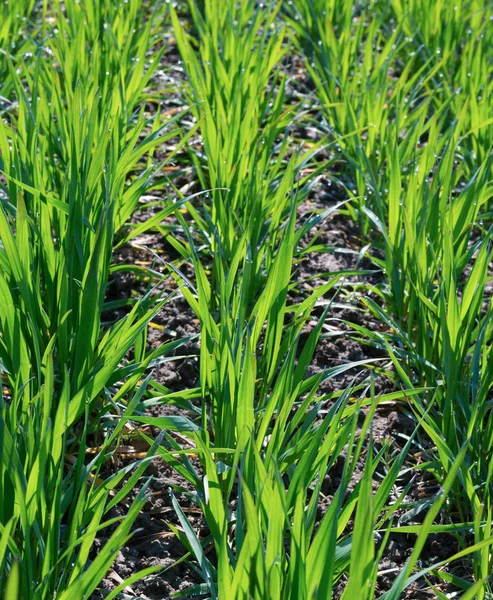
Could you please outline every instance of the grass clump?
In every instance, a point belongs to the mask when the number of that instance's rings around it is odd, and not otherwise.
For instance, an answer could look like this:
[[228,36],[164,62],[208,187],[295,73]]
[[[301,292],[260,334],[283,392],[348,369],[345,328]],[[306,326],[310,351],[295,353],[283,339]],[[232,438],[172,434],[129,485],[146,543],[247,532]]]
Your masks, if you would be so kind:
[[[215,599],[353,598],[390,600],[416,593],[419,581],[433,597],[491,598],[492,373],[491,362],[491,160],[493,121],[491,117],[492,7],[483,0],[385,2],[208,0],[181,5],[143,0],[41,3],[8,1],[0,12],[0,595],[14,599],[125,597],[140,578],[167,577],[161,558],[108,591],[103,581],[151,498],[147,465],[158,457],[179,474],[169,503],[176,516],[167,533],[180,541],[198,576],[183,593]],[[162,365],[166,354],[194,340],[200,344],[197,388],[169,389],[153,369]],[[350,265],[302,278],[304,262],[333,250],[334,230],[350,224],[358,247],[344,248]],[[170,341],[168,327],[156,323],[175,296],[185,298],[198,335]],[[369,350],[356,358],[320,363],[320,349],[345,335]],[[407,414],[412,427],[387,438],[377,430],[389,405]],[[140,278],[128,297],[109,298],[110,278],[122,273]],[[407,556],[385,583],[391,540],[407,540]],[[448,558],[426,556],[429,536],[454,537]],[[432,476],[437,494],[415,499],[417,480]],[[130,440],[141,449],[129,463],[117,464],[122,443]],[[202,517],[202,532],[192,525],[185,502]],[[116,252],[128,252],[131,264],[113,264]],[[343,195],[322,194],[325,179]],[[150,326],[165,337],[148,336]]]

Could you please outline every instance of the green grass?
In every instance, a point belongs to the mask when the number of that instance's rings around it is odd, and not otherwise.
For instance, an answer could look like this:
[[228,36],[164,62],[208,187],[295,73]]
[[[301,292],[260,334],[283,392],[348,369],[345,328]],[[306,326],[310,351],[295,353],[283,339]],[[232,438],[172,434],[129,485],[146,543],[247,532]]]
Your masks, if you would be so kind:
[[[191,0],[184,5],[140,0],[25,2],[9,0],[0,9],[0,593],[9,599],[90,599],[129,540],[149,498],[148,462],[164,459],[184,481],[168,499],[177,519],[168,525],[201,582],[182,593],[216,599],[358,598],[391,600],[415,593],[417,580],[436,598],[492,599],[492,306],[491,302],[493,9],[487,0],[458,0],[453,6],[438,0],[315,1]],[[185,298],[198,324],[200,377],[196,388],[173,392],[156,380],[153,368],[190,338],[149,344],[148,329],[162,309],[178,295]],[[336,213],[358,230],[355,268],[300,278],[310,253],[332,252],[323,237]],[[318,348],[337,334],[353,339],[379,356],[313,370]],[[396,404],[413,419],[414,432],[383,440],[374,434],[375,417]],[[392,538],[413,538],[408,559],[393,573],[390,588],[383,590],[380,569]],[[345,196],[306,214],[312,189],[321,190],[323,176]],[[108,282],[121,272],[133,275],[142,291],[111,299]],[[427,557],[427,540],[431,534],[454,540],[449,558],[433,563]],[[116,466],[120,445],[136,439],[149,450],[128,465]],[[183,83],[166,81],[169,37],[179,53]],[[132,576],[105,596],[126,598],[127,586],[163,570],[158,564]],[[199,510],[207,533],[201,536],[189,521],[177,492]],[[410,494],[421,476],[436,479],[438,492],[416,500]],[[360,312],[362,319],[334,333],[343,306]],[[176,261],[145,244],[162,235]],[[173,414],[153,418],[146,408],[173,404]],[[130,250],[130,264],[113,263],[120,250]],[[134,255],[137,248],[151,256],[148,268]],[[389,379],[394,391],[380,392],[381,378]],[[112,517],[117,504],[127,507],[124,517]],[[107,540],[95,553],[95,539],[102,534]]]
[[[131,59],[153,51],[150,22],[135,30],[137,4],[131,3],[123,15],[102,4],[95,15],[87,15],[77,3],[66,5],[67,19],[60,13],[45,51],[58,62],[32,57],[15,65],[8,63],[14,110],[6,111],[0,127],[1,151],[0,168],[4,178],[0,216],[1,306],[0,366],[6,388],[2,395],[0,417],[2,461],[0,480],[2,502],[0,566],[2,596],[10,580],[8,573],[19,563],[19,598],[88,597],[99,583],[126,539],[146,496],[142,491],[98,558],[88,569],[86,563],[96,532],[112,522],[105,522],[105,514],[131,490],[109,497],[126,472],[103,476],[102,485],[94,485],[104,464],[109,460],[125,419],[105,428],[105,440],[99,453],[86,465],[85,449],[88,436],[100,435],[101,417],[114,407],[129,417],[137,402],[121,405],[149,364],[162,350],[150,354],[145,351],[146,326],[164,303],[157,297],[141,298],[128,315],[104,330],[102,322],[114,238],[135,209],[139,199],[151,184],[152,166],[142,162],[156,146],[177,133],[164,133],[137,109],[152,68],[144,78]],[[102,34],[97,24],[112,20],[120,40]],[[89,39],[99,60],[89,61],[83,48]],[[131,361],[125,357],[130,349],[143,346]],[[104,91],[99,86],[107,76],[114,83]],[[126,382],[118,391],[112,386]],[[142,472],[145,462],[134,473]]]
[[[479,542],[491,527],[489,511],[491,492],[489,457],[491,446],[491,416],[488,397],[492,382],[488,362],[491,344],[489,296],[485,292],[490,276],[488,266],[491,260],[489,218],[491,191],[491,131],[489,83],[483,74],[492,68],[489,48],[491,8],[480,2],[459,3],[452,9],[438,1],[424,7],[418,2],[395,2],[380,12],[346,4],[346,12],[337,10],[334,2],[331,21],[317,13],[304,27],[299,15],[309,15],[310,3],[295,2],[289,15],[295,27],[297,44],[304,50],[320,102],[335,137],[349,139],[351,143],[341,143],[341,154],[347,164],[346,187],[356,196],[349,214],[360,221],[365,236],[374,228],[373,245],[384,250],[385,260],[373,259],[387,277],[384,286],[371,286],[360,300],[388,334],[356,328],[366,340],[389,351],[399,382],[406,387],[429,386],[431,390],[412,404],[416,415],[424,418],[423,426],[436,447],[436,458],[428,468],[441,482],[462,447],[466,456],[452,492],[454,507],[461,519],[486,521],[474,529],[474,540]],[[473,555],[474,576],[483,580],[491,571],[491,557],[488,550]],[[478,597],[491,593],[490,585],[485,582]],[[368,128],[368,133],[346,137],[350,131],[360,132]]]

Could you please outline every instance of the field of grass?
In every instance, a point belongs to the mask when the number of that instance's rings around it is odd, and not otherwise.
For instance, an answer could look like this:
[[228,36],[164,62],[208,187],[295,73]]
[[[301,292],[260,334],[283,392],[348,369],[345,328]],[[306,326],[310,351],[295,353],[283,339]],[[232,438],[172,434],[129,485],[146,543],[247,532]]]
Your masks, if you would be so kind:
[[5,0],[0,7],[0,597],[9,600],[70,600],[192,598],[251,600],[493,599],[493,5],[487,0],[201,0]]

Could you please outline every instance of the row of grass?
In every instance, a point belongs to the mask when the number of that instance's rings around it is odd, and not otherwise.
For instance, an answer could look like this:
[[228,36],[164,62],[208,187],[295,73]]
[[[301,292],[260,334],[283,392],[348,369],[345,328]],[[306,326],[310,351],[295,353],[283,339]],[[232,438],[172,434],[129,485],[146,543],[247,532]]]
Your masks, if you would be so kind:
[[[467,598],[491,599],[491,485],[492,471],[490,246],[491,148],[493,131],[491,113],[492,9],[485,0],[462,1],[451,7],[438,0],[377,1],[301,0],[263,4],[247,0],[205,0],[178,7],[144,0],[29,3],[11,0],[2,7],[0,30],[0,373],[0,593],[9,599],[90,598],[124,545],[146,500],[148,483],[142,480],[150,460],[166,460],[187,483],[181,491],[200,507],[209,535],[199,539],[174,494],[170,498],[180,524],[170,525],[204,581],[184,593],[222,599],[330,598],[397,599],[422,576],[435,597],[445,598],[443,584]],[[152,379],[152,367],[184,340],[149,349],[146,328],[166,303],[161,274],[150,268],[148,292],[139,299],[106,302],[109,278],[123,267],[112,265],[112,252],[149,230],[166,232],[160,224],[174,213],[175,236],[166,236],[181,257],[169,270],[200,324],[200,388],[175,395]],[[301,293],[297,265],[307,258],[306,242],[336,210],[360,227],[362,256],[382,275],[380,283],[365,283],[364,271],[323,274],[326,282]],[[355,305],[365,316],[364,324],[345,323],[354,339],[385,352],[385,359],[345,363],[313,375],[310,366],[336,303]],[[187,78],[183,88],[188,116],[171,121],[145,103],[157,97],[165,31],[171,26]],[[415,417],[416,429],[397,452],[391,441],[374,443],[371,422],[380,405],[401,402]],[[392,536],[413,534],[413,551],[387,591],[380,588],[379,565]],[[347,200],[300,220],[298,211],[323,173],[346,192]],[[173,200],[166,197],[161,168],[180,152],[202,193],[189,198],[171,183]],[[147,456],[116,472],[109,467],[121,441],[132,436],[149,444]],[[422,552],[430,533],[455,537],[457,552],[439,564],[423,563]],[[437,480],[439,492],[417,503],[408,499],[416,474],[425,472]],[[349,388],[323,395],[322,382],[356,369],[364,373]],[[298,92],[289,65],[295,55],[302,58],[314,92]],[[136,226],[130,220],[150,192],[162,197],[151,220]],[[150,403],[172,403],[187,410],[180,415],[154,418],[144,412]],[[329,497],[322,492],[325,480],[342,458],[342,477]],[[316,129],[318,141],[296,145],[296,125]],[[396,392],[381,394],[374,390],[377,372],[392,380]],[[139,578],[153,576],[158,566],[133,576],[106,596],[112,599]],[[111,509],[132,496],[126,518],[110,519]],[[92,547],[96,536],[109,527],[108,541],[95,556]],[[101,319],[104,311],[124,308],[126,314],[109,323]],[[154,425],[163,431],[155,440],[135,424]],[[193,266],[194,278],[183,277],[179,267],[185,262]],[[460,560],[466,574],[459,577],[448,566]],[[418,449],[419,463],[408,462]],[[187,142],[198,133],[201,144]],[[173,147],[163,159],[162,146]]]

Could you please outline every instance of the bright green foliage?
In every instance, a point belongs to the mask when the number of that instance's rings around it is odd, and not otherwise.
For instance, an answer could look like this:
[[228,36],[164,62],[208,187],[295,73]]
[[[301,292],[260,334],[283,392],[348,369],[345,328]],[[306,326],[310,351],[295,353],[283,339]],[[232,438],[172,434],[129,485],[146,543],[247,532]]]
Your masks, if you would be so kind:
[[[462,155],[470,178],[476,170],[474,162],[482,162],[488,155],[492,143],[490,121],[491,81],[482,76],[491,64],[492,27],[488,27],[493,12],[482,2],[457,2],[453,8],[438,0],[424,10],[421,2],[406,2],[378,3],[371,7],[359,2],[326,1],[324,8],[306,0],[294,0],[288,12],[299,46],[305,54],[307,68],[315,84],[318,97],[327,117],[326,127],[338,142],[352,180],[347,186],[350,195],[355,195],[358,217],[365,232],[369,224],[362,208],[371,208],[385,221],[388,183],[381,181],[381,172],[390,167],[396,176],[400,171],[393,163],[392,148],[397,144],[403,147],[401,172],[412,171],[419,162],[419,143],[432,123],[426,122],[432,114],[441,124],[438,134],[444,133],[467,104],[469,109],[463,113],[464,132],[474,133],[465,139],[465,151]],[[415,137],[414,147],[410,142]]]
[[[217,593],[209,586],[210,597],[259,598],[314,598],[323,591],[330,598],[332,587],[350,563],[352,538],[341,535],[353,512],[360,493],[365,493],[367,480],[362,481],[345,503],[343,498],[351,476],[351,469],[358,456],[347,457],[347,466],[339,488],[316,529],[321,484],[325,473],[333,465],[341,446],[354,436],[356,420],[352,418],[341,424],[340,417],[344,405],[339,403],[329,414],[320,428],[306,428],[304,449],[294,447],[290,453],[294,460],[289,470],[290,483],[286,488],[283,478],[284,470],[278,471],[279,463],[273,460],[263,461],[251,441],[239,456],[239,484],[236,510],[230,519],[235,533],[230,535],[221,525],[224,514],[219,500],[214,501],[210,491],[210,499],[204,507],[204,513],[210,524],[218,556]],[[206,471],[210,489],[221,485],[216,472],[216,466],[209,461]],[[373,546],[373,529],[368,538]],[[373,525],[373,513],[368,524]],[[321,443],[325,434],[326,441]]]
[[[145,468],[145,459],[126,484],[116,495],[113,490],[126,474],[128,469],[98,482],[100,470],[111,455],[125,420],[106,430],[105,444],[90,463],[86,464],[86,436],[100,430],[100,417],[110,406],[125,406],[126,395],[161,349],[149,355],[145,353],[146,326],[162,305],[158,297],[141,299],[128,315],[106,330],[101,323],[115,234],[120,230],[149,186],[153,168],[143,158],[178,131],[163,133],[136,110],[155,67],[144,69],[144,59],[160,59],[150,32],[153,20],[144,21],[139,2],[126,3],[120,12],[110,3],[81,4],[73,2],[51,6],[57,27],[37,57],[14,63],[7,59],[14,108],[5,113],[0,125],[0,169],[2,173],[0,219],[0,369],[5,387],[0,399],[0,446],[2,461],[0,468],[0,595],[12,584],[16,567],[20,573],[18,586],[21,598],[88,598],[108,570],[146,499],[142,490],[126,517],[88,569],[87,561],[95,535],[104,526],[104,514],[128,494]],[[125,357],[136,342],[145,348],[130,363]],[[118,392],[109,393],[111,386],[122,383],[132,373],[132,380]],[[145,388],[141,388],[128,415],[134,410]],[[66,455],[77,457],[76,463],[66,466]]]
[[[289,307],[287,294],[292,277],[291,266],[300,237],[295,228],[296,197],[288,200],[297,158],[284,165],[284,175],[279,185],[268,184],[268,196],[258,195],[256,185],[239,185],[251,181],[259,162],[255,157],[269,140],[270,115],[260,120],[240,118],[242,102],[258,103],[271,88],[260,88],[260,75],[245,89],[239,70],[244,60],[258,70],[270,65],[268,49],[244,53],[242,33],[258,27],[262,8],[253,13],[253,2],[241,3],[249,20],[246,26],[233,6],[224,11],[210,1],[200,9],[190,4],[199,51],[193,50],[194,36],[186,34],[173,11],[179,47],[191,84],[191,98],[204,142],[204,156],[192,154],[203,188],[213,187],[211,210],[205,214],[188,204],[196,228],[208,235],[213,256],[210,272],[194,249],[193,232],[182,218],[197,277],[196,289],[188,283],[182,290],[201,322],[201,380],[203,400],[202,427],[211,434],[197,438],[200,461],[206,473],[204,487],[185,464],[176,467],[195,485],[217,551],[218,569],[206,558],[201,544],[175,501],[183,531],[180,536],[197,559],[206,583],[195,590],[216,597],[261,598],[318,597],[331,597],[333,584],[348,569],[350,578],[343,597],[374,597],[377,578],[374,536],[380,512],[400,471],[397,461],[375,500],[371,498],[369,466],[344,510],[345,492],[355,467],[349,460],[347,475],[319,531],[312,536],[314,524],[301,518],[312,514],[305,491],[323,478],[324,468],[310,453],[310,448],[324,447],[324,465],[333,465],[334,439],[342,413],[330,412],[330,419],[315,427],[318,409],[310,409],[322,379],[344,369],[305,379],[327,312],[323,315],[303,349],[299,343],[301,331],[317,301],[337,283],[336,277],[297,306]],[[415,311],[428,309],[431,301],[422,305],[413,270],[417,247],[404,241],[438,224],[456,229],[478,216],[479,204],[466,201],[484,184],[485,168],[452,206],[446,201],[454,187],[450,171],[437,174],[437,183],[448,177],[450,187],[430,187],[425,177],[436,154],[468,136],[466,119],[438,140],[438,132],[450,115],[445,105],[429,123],[425,119],[434,102],[427,86],[442,65],[411,60],[394,87],[388,76],[390,62],[399,58],[407,42],[400,29],[387,36],[388,11],[377,12],[375,18],[354,18],[353,5],[330,3],[331,15],[311,3],[296,2],[287,12],[304,52],[329,124],[328,128],[348,163],[348,173],[355,179],[359,201],[349,213],[359,218],[366,232],[372,223],[383,230],[386,247],[386,269],[392,277],[390,291],[383,295],[414,332]],[[434,246],[426,249],[431,261],[419,264],[422,279],[431,283],[426,297],[433,297],[441,268],[437,256],[448,238],[440,232]],[[330,531],[338,531],[339,519],[349,519],[357,505],[358,545],[351,561],[351,546]],[[429,151],[420,155],[421,165],[409,182],[409,213],[403,209],[402,175],[416,162],[416,145],[427,134]],[[461,450],[467,455],[466,438],[458,438],[446,464],[447,487],[457,486],[456,471],[464,472],[465,461],[452,458]],[[277,175],[276,151],[270,142],[269,160],[260,171],[268,182]],[[491,540],[483,516],[477,521],[477,540],[487,554]],[[438,498],[418,541],[423,545],[444,499]],[[236,475],[239,481],[236,517],[227,516]],[[400,595],[420,552],[391,590]],[[432,366],[442,360],[444,341],[437,337]],[[340,440],[347,444],[353,436],[342,426]],[[237,150],[239,142],[249,138],[248,152]],[[398,360],[396,365],[406,386],[410,382]],[[425,376],[416,384],[433,388],[433,382]],[[478,260],[484,274],[486,249]],[[359,328],[361,332],[381,342],[380,336]],[[310,570],[315,555],[323,562]],[[458,236],[457,245],[464,250],[464,236]],[[236,180],[241,163],[248,167]],[[342,547],[345,559],[336,568]],[[425,188],[431,200],[422,202]],[[450,365],[450,372],[456,373],[457,365]],[[284,474],[291,483],[285,489]],[[444,161],[444,170],[454,162]],[[368,203],[366,193],[375,195]]]
[[[373,226],[375,245],[383,250],[386,258],[371,258],[386,274],[386,285],[366,288],[374,296],[361,299],[371,315],[382,324],[383,333],[355,326],[362,339],[389,351],[396,373],[395,379],[410,389],[426,385],[430,391],[412,402],[417,415],[424,417],[423,427],[436,446],[440,467],[429,465],[440,481],[451,471],[461,448],[465,457],[452,488],[456,509],[463,520],[475,521],[473,541],[480,543],[490,535],[491,461],[493,415],[488,399],[493,382],[491,366],[491,305],[488,294],[491,232],[483,223],[491,211],[491,158],[493,128],[491,96],[492,35],[492,9],[488,2],[424,3],[416,0],[375,3],[371,7],[359,2],[329,2],[322,13],[312,3],[296,0],[287,12],[299,45],[303,49],[329,129],[339,144],[348,168],[339,177],[356,197],[349,214],[358,218],[366,235]],[[485,579],[492,567],[489,548],[472,555],[479,599],[492,592]]]
[[[12,570],[19,565],[19,595],[14,597],[39,599],[56,596],[62,598],[88,598],[114,560],[118,551],[128,538],[133,523],[146,498],[144,487],[138,495],[125,519],[104,520],[104,516],[112,506],[124,499],[145,469],[147,460],[141,460],[130,480],[130,487],[125,486],[115,494],[114,490],[126,475],[127,469],[97,483],[101,469],[111,455],[113,445],[125,422],[124,418],[110,431],[102,448],[89,464],[85,464],[85,442],[88,431],[88,413],[86,413],[86,425],[81,432],[82,443],[74,464],[65,467],[64,455],[72,443],[68,419],[72,401],[68,374],[63,375],[63,392],[54,395],[54,366],[52,357],[49,352],[45,357],[43,384],[37,396],[29,396],[29,385],[24,393],[23,401],[30,401],[28,409],[16,416],[13,409],[13,401],[0,398],[0,446],[2,458],[0,469],[0,492],[2,499],[0,519],[0,590],[5,591],[6,581],[11,586]],[[88,566],[87,562],[95,536],[110,525],[118,525],[96,559]],[[142,388],[136,395],[125,416],[129,417],[146,388]],[[49,419],[51,407],[57,412]]]
[[[143,78],[140,70],[133,67],[126,73],[115,44],[113,54],[102,52],[109,62],[89,60],[81,50],[89,37],[96,53],[102,51],[83,25],[83,19],[89,19],[77,2],[71,5],[70,21],[59,20],[60,32],[52,39],[51,51],[62,68],[56,70],[50,62],[43,61],[24,66],[21,77],[12,73],[19,106],[11,125],[0,124],[1,169],[7,180],[5,188],[7,195],[0,218],[4,293],[12,294],[11,301],[19,311],[19,326],[26,331],[26,358],[18,355],[24,351],[22,345],[16,350],[7,344],[14,344],[15,316],[2,318],[11,333],[5,339],[1,357],[8,372],[20,378],[14,388],[26,384],[31,366],[40,374],[40,360],[50,340],[54,339],[57,365],[70,367],[71,386],[77,390],[86,383],[90,372],[97,363],[96,348],[100,340],[100,315],[102,310],[114,235],[131,215],[149,183],[151,168],[144,169],[126,185],[130,173],[135,170],[144,155],[176,132],[161,135],[156,131],[141,139],[146,122],[143,115],[133,115],[135,105],[150,74]],[[110,69],[115,79],[102,95],[100,85],[104,78],[104,69]],[[143,63],[146,48],[130,45],[131,35],[123,39],[131,51],[140,52]],[[135,27],[135,5],[126,15],[125,25]],[[64,27],[73,26],[73,38],[66,37]],[[14,221],[15,238],[10,232],[9,220]],[[100,19],[102,32],[105,14],[101,11]],[[140,36],[148,36],[148,24]],[[72,67],[76,62],[79,73]]]
[[[189,3],[195,29],[193,34],[187,34],[173,9],[172,16],[177,42],[190,83],[190,101],[192,113],[198,120],[203,142],[203,153],[191,155],[204,190],[210,189],[211,201],[204,215],[189,207],[199,230],[206,234],[207,242],[213,251],[223,253],[225,260],[232,265],[239,240],[243,236],[248,244],[254,273],[258,274],[266,251],[271,254],[277,231],[290,210],[285,189],[292,182],[285,174],[289,145],[287,130],[295,111],[285,108],[285,79],[278,66],[286,51],[283,46],[284,30],[277,16],[279,5],[259,8],[249,0],[238,2],[230,0],[220,4],[212,0],[206,0],[202,13],[193,1]],[[309,154],[299,156],[292,166],[298,174],[307,162]],[[254,280],[250,286],[254,294],[256,284]]]
[[285,320],[292,318],[287,303],[293,262],[299,238],[295,230],[295,209],[307,191],[300,186],[299,194],[294,193],[296,176],[310,155],[294,156],[288,163],[289,140],[287,126],[292,116],[284,107],[284,81],[276,67],[282,56],[282,32],[277,31],[276,13],[246,0],[240,4],[230,2],[220,8],[215,2],[205,2],[201,12],[192,1],[190,8],[199,41],[198,52],[192,47],[194,36],[186,34],[173,10],[172,15],[178,44],[191,84],[192,109],[198,119],[204,145],[205,162],[192,153],[200,181],[205,188],[211,187],[212,205],[199,212],[190,202],[187,207],[201,231],[208,237],[213,256],[210,282],[190,236],[189,243],[197,277],[197,294],[184,287],[184,293],[201,322],[201,383],[204,400],[203,427],[207,430],[209,417],[216,448],[235,448],[246,431],[253,432],[259,427],[260,445],[267,432],[270,421],[284,405],[285,420],[298,395],[317,340],[312,341],[292,379],[300,331],[318,298],[335,284],[335,280],[299,307],[293,307],[293,320],[287,328]]
[[[6,99],[8,105],[8,96],[11,89],[11,82],[8,74],[9,70],[8,65],[9,61],[16,65],[18,58],[33,50],[33,46],[30,39],[30,23],[36,4],[35,0],[5,0],[1,3],[0,10],[0,111],[4,108],[4,103]],[[46,8],[46,0],[42,3]]]
[[[153,1],[7,0],[0,5],[0,593],[10,600],[89,599],[106,575],[145,504],[148,484],[137,492],[124,519],[111,519],[111,511],[139,486],[149,461],[159,455],[189,484],[183,491],[201,509],[209,534],[201,540],[174,496],[170,499],[180,523],[169,528],[188,551],[204,581],[184,593],[216,599],[399,599],[419,578],[430,577],[429,587],[440,598],[447,597],[437,581],[455,587],[463,599],[491,599],[493,470],[491,249],[493,112],[493,8],[487,0],[457,0],[453,6],[440,0],[295,0],[260,3],[253,0],[189,0],[185,7]],[[172,393],[145,372],[190,338],[148,348],[147,327],[166,302],[154,285],[161,276],[152,266],[112,264],[112,253],[150,230],[165,233],[181,260],[167,265],[200,324],[200,380],[197,388]],[[326,281],[313,288],[298,279],[297,264],[310,252],[328,249],[315,232],[342,205],[344,215],[360,224],[362,250],[350,249],[381,271],[383,280],[351,285],[352,271],[317,274]],[[355,339],[384,351],[387,357],[345,363],[313,373],[311,368],[319,342],[334,333],[333,307],[339,308],[359,300],[368,320],[352,325]],[[193,124],[179,112],[175,124],[145,103],[166,103],[160,71],[170,27],[187,77],[181,89]],[[372,422],[379,405],[406,400],[418,426],[399,449],[372,434]],[[386,593],[380,592],[380,564],[391,535],[414,535],[414,547]],[[110,460],[130,431],[129,421],[163,430],[156,438],[135,427],[133,434],[149,444],[147,456],[109,473]],[[347,199],[306,216],[300,207],[323,172],[347,191]],[[356,369],[390,376],[397,390],[377,396],[372,375],[345,389],[323,396],[321,384]],[[143,297],[106,301],[110,275],[126,270],[150,281]],[[161,167],[179,154],[179,162],[194,179],[175,191],[177,203],[162,200]],[[453,556],[435,565],[422,561],[429,534],[453,535],[459,547]],[[433,474],[440,487],[435,496],[411,502],[408,495],[418,469]],[[301,94],[290,63],[303,58],[314,94]],[[144,409],[166,401],[188,413],[152,417]],[[152,566],[108,592],[108,598],[127,597],[127,585],[158,570]],[[145,223],[132,218],[143,200],[154,213]],[[444,568],[453,560],[469,570],[463,578]],[[129,311],[109,323],[101,315],[116,307]],[[299,149],[296,144],[308,129],[319,132]],[[112,532],[96,554],[94,541],[108,529]],[[195,274],[186,279],[178,268],[187,260]],[[407,460],[418,445],[417,468]],[[188,198],[189,184],[201,189]],[[343,466],[337,485],[330,479]],[[176,180],[183,172],[171,165]]]
[[[300,396],[308,392],[310,400],[304,403],[302,414],[312,400],[322,377],[305,381],[305,376],[313,354],[323,321],[316,327],[297,362],[297,351],[301,330],[308,319],[317,300],[334,286],[336,279],[327,284],[298,306],[288,307],[288,293],[293,255],[296,245],[293,214],[287,223],[276,254],[270,265],[265,285],[258,297],[252,299],[249,287],[254,276],[247,243],[244,237],[237,246],[232,266],[228,269],[219,253],[213,266],[219,270],[221,283],[216,298],[198,257],[195,255],[198,295],[196,299],[189,289],[182,289],[201,322],[201,381],[204,400],[209,399],[210,405],[204,404],[203,427],[208,428],[207,420],[210,416],[215,446],[222,448],[235,448],[246,432],[258,432],[260,446],[271,427],[270,423],[275,417],[279,428],[286,425],[291,408]],[[217,311],[211,311],[211,305],[217,307]]]
[[[213,253],[210,280],[203,261],[194,249],[193,233],[184,219],[179,218],[186,231],[197,278],[196,289],[188,283],[181,289],[201,322],[201,381],[203,400],[203,434],[197,436],[199,456],[206,476],[203,488],[190,466],[179,465],[180,472],[196,487],[218,556],[217,569],[210,563],[178,504],[174,502],[185,535],[180,536],[196,557],[206,584],[196,589],[217,598],[287,598],[299,591],[301,597],[313,597],[317,589],[329,590],[350,564],[350,541],[340,537],[355,508],[359,486],[344,508],[345,493],[362,446],[363,436],[350,460],[338,495],[313,539],[320,487],[328,469],[355,435],[356,417],[345,419],[345,403],[340,400],[320,424],[318,420],[323,403],[315,401],[321,381],[356,366],[347,364],[308,378],[307,374],[328,309],[324,313],[303,346],[300,336],[317,302],[339,282],[336,276],[298,305],[290,305],[288,293],[293,274],[292,266],[301,236],[308,232],[311,225],[296,231],[296,207],[307,191],[293,182],[302,162],[296,155],[288,163],[285,158],[289,148],[288,129],[279,145],[276,140],[287,122],[287,115],[281,115],[284,81],[273,75],[279,90],[275,98],[267,85],[280,51],[280,36],[271,35],[270,27],[259,28],[265,18],[269,26],[274,15],[246,1],[220,10],[216,3],[206,2],[202,14],[191,2],[190,7],[199,39],[199,52],[193,51],[193,36],[187,36],[172,12],[180,51],[190,79],[195,112],[204,141],[205,164],[194,158],[202,186],[213,188],[211,210],[204,214],[187,204],[197,226],[208,235]],[[235,519],[227,517],[238,470],[240,479]],[[389,477],[388,492],[398,473],[397,468]],[[288,477],[291,483],[286,490],[283,477]],[[373,528],[367,536],[373,546]],[[322,562],[312,569],[315,557]],[[371,528],[378,517],[372,514]]]

